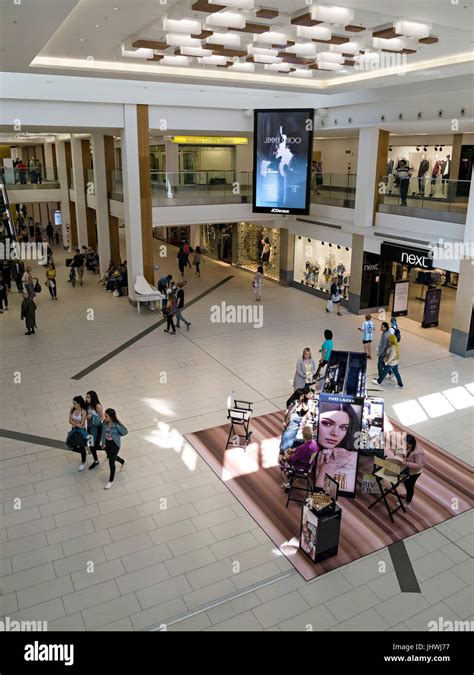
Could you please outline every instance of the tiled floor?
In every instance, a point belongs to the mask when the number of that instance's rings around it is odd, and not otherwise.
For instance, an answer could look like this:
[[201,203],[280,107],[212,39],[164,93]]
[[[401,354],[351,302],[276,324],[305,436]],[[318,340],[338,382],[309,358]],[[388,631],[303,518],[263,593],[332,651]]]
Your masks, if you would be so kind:
[[[0,410],[1,428],[59,440],[65,439],[70,399],[95,388],[106,407],[114,407],[130,432],[123,442],[123,455],[129,460],[126,473],[118,473],[113,490],[103,491],[108,475],[106,462],[93,472],[77,473],[78,457],[66,450],[2,438],[0,442],[0,614],[16,618],[48,620],[50,630],[142,630],[163,625],[168,630],[426,630],[429,619],[471,619],[474,533],[471,514],[465,514],[405,542],[422,590],[421,594],[401,594],[387,549],[306,583],[185,440],[183,434],[225,422],[227,397],[233,390],[238,397],[254,401],[255,415],[282,408],[290,390],[296,359],[307,344],[317,353],[326,326],[334,331],[336,349],[360,347],[359,317],[326,315],[323,300],[267,281],[264,288],[263,327],[210,322],[210,307],[221,303],[244,304],[252,303],[251,274],[206,260],[200,278],[191,277],[185,290],[188,301],[230,274],[233,278],[184,312],[193,325],[174,338],[159,328],[78,382],[71,377],[161,318],[147,311],[139,316],[126,300],[106,294],[89,273],[84,287],[72,289],[66,281],[63,252],[57,251],[59,300],[52,303],[45,288],[37,299],[38,335],[26,338],[19,314],[20,297],[12,291],[9,311],[0,316],[2,346]],[[474,383],[472,361],[455,357],[429,334],[401,321],[403,330],[401,371],[406,388],[383,387],[388,413],[458,456],[472,464]],[[173,248],[167,259],[159,258],[160,273],[177,273]]]

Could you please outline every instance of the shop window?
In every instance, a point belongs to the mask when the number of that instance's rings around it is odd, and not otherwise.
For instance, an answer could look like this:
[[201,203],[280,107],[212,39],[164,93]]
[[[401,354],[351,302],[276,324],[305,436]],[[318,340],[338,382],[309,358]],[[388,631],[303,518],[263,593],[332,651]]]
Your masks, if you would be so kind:
[[301,236],[297,236],[295,242],[294,271],[294,282],[329,294],[333,278],[336,277],[341,288],[344,299],[348,299],[350,280],[351,258],[351,249],[347,247]]

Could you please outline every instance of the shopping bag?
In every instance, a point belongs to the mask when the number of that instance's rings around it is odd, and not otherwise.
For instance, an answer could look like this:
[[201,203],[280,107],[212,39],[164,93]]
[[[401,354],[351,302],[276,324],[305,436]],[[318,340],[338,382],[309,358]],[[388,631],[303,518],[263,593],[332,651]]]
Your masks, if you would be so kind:
[[327,311],[332,312],[333,310],[333,302],[331,298],[327,303]]

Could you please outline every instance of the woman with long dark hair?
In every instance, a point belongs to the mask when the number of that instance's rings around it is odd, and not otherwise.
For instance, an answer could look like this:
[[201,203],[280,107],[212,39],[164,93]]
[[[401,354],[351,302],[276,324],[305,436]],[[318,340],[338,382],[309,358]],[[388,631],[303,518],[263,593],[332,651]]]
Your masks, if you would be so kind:
[[99,465],[97,450],[101,448],[102,425],[104,418],[104,411],[96,392],[91,390],[86,393],[87,412],[87,427],[90,439],[91,439],[90,446],[91,453],[93,457],[93,462],[89,467],[89,471]]
[[66,444],[72,451],[77,452],[81,455],[81,463],[78,470],[83,471],[86,464],[86,450],[88,434],[86,429],[87,421],[87,404],[82,396],[75,396],[73,400],[69,416],[69,421],[71,428],[67,438]]
[[109,489],[112,487],[115,475],[115,462],[120,462],[122,472],[125,468],[126,460],[122,459],[118,454],[121,446],[121,437],[127,435],[128,431],[124,425],[118,420],[114,409],[109,408],[105,410],[104,421],[102,428],[102,436],[101,440],[102,446],[106,451],[109,462],[110,472],[109,480],[104,489]]
[[317,443],[321,451],[318,456],[316,475],[316,486],[323,487],[326,472],[338,482],[340,491],[354,493],[356,477],[358,456],[355,446],[356,432],[360,430],[360,419],[351,403],[340,404],[327,402],[320,402]]

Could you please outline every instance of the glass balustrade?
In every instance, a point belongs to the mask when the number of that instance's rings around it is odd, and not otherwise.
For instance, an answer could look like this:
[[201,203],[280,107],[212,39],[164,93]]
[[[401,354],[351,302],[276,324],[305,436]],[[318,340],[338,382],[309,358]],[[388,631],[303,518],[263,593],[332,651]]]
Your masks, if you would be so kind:
[[311,174],[311,202],[316,204],[338,206],[349,208],[354,208],[356,187],[356,174],[323,173],[316,172]]
[[470,181],[445,179],[441,176],[424,178],[412,177],[400,180],[396,175],[389,175],[379,177],[378,188],[378,211],[416,216],[450,220],[458,222],[465,222],[470,189]]
[[57,167],[49,167],[38,166],[34,167],[1,167],[0,170],[2,179],[5,185],[11,186],[11,189],[22,189],[41,186],[44,187],[55,188],[59,187]]

